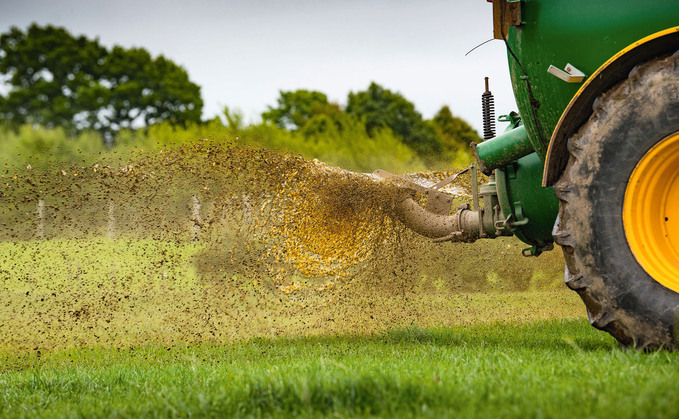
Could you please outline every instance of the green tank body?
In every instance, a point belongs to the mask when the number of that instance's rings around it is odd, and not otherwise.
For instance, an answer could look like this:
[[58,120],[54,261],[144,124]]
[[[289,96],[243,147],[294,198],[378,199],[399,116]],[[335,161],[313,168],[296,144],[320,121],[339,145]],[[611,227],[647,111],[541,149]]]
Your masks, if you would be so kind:
[[[627,46],[644,37],[664,29],[679,25],[679,0],[647,0],[643,2],[628,0],[526,0],[521,3],[521,25],[508,27],[507,41],[511,50],[508,54],[510,72],[516,101],[532,145],[540,158],[544,160],[551,135],[564,110],[582,83],[569,83],[547,72],[551,65],[563,70],[569,63],[589,77],[608,59]],[[529,92],[528,82],[532,91],[533,101]]]

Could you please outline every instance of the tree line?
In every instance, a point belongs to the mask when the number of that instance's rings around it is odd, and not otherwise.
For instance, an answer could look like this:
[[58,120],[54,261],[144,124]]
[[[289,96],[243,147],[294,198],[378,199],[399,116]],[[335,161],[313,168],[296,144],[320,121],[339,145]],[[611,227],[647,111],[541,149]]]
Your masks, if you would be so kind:
[[[33,24],[25,31],[15,27],[0,36],[0,71],[8,91],[0,96],[0,118],[4,123],[4,132],[19,132],[26,126],[63,130],[66,136],[84,138],[82,133],[97,132],[108,148],[124,141],[131,131],[143,131],[136,136],[148,136],[150,128],[157,125],[195,132],[197,127],[215,126],[220,120],[203,120],[200,87],[190,80],[186,70],[161,55],[154,57],[143,48],[104,47],[95,39],[71,35],[65,28]],[[455,161],[468,154],[468,143],[480,141],[480,137],[467,122],[455,116],[446,105],[430,120],[424,119],[412,103],[400,94],[373,82],[364,91],[350,92],[345,105],[330,102],[324,93],[310,90],[280,91],[276,104],[261,113],[262,122],[244,128],[242,115],[225,109],[223,126],[230,128],[230,132],[247,130],[251,133],[266,132],[278,138],[286,137],[273,129],[290,133],[284,142],[289,151],[313,153],[310,144],[327,143],[330,147],[358,147],[352,136],[393,148],[393,140],[386,141],[384,136],[390,136],[410,150],[415,157],[426,164],[442,160]],[[39,146],[33,146],[32,153],[39,153]],[[300,143],[297,147],[292,139]]]
[[373,136],[381,130],[387,129],[419,156],[427,160],[444,155],[454,155],[460,151],[467,149],[471,142],[479,142],[480,138],[474,129],[464,120],[454,116],[448,106],[443,106],[431,120],[425,120],[412,103],[400,94],[387,89],[373,82],[365,91],[349,92],[346,106],[342,107],[338,104],[329,102],[326,95],[322,92],[305,90],[281,91],[276,106],[271,106],[262,115],[263,120],[270,122],[281,128],[300,131],[307,136],[335,135],[345,129],[350,124],[358,122],[364,125],[364,129],[369,136]]
[[147,126],[167,120],[177,124],[201,121],[203,103],[200,94],[200,87],[191,81],[184,69],[163,56],[153,57],[143,48],[126,49],[118,46],[109,49],[101,45],[97,39],[92,40],[82,36],[75,37],[63,28],[33,24],[25,32],[15,27],[0,37],[0,71],[9,86],[9,93],[0,97],[0,118],[13,125],[36,124],[49,128],[60,126],[72,132],[92,129],[107,135],[124,128]]

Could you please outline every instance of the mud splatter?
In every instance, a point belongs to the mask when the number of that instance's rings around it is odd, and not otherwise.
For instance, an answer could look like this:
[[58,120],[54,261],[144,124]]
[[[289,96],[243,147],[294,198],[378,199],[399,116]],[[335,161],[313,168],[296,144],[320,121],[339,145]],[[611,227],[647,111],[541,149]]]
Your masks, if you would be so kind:
[[[298,335],[324,333],[370,333],[401,325],[445,325],[496,320],[503,316],[521,319],[582,315],[575,297],[561,292],[562,260],[557,251],[531,260],[520,257],[520,242],[510,239],[464,244],[437,245],[406,230],[393,216],[392,209],[400,190],[396,186],[295,156],[206,140],[153,153],[140,153],[130,162],[105,162],[85,167],[56,168],[46,172],[2,172],[0,183],[0,351],[14,351],[105,345],[126,346],[150,342],[166,344],[213,341],[223,342],[263,335]],[[417,181],[436,182],[451,173],[418,174]],[[469,184],[456,185],[463,194]]]

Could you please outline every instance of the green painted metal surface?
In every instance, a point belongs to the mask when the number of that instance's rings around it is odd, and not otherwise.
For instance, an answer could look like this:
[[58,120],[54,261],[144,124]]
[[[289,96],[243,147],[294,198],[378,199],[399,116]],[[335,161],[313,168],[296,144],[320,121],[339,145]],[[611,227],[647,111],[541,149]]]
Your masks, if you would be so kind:
[[508,131],[492,139],[480,143],[475,146],[478,161],[481,165],[482,170],[487,173],[492,170],[506,165],[521,157],[525,156],[534,152],[532,145],[529,141],[527,133],[523,125]]
[[[563,111],[581,84],[568,83],[548,73],[549,64],[562,69],[569,63],[589,76],[613,55],[639,39],[659,31],[679,24],[679,1],[673,0],[525,0],[522,5],[522,25],[509,28],[508,43],[521,65],[508,53],[510,72],[518,106],[531,142],[540,159],[544,160],[550,137]],[[532,91],[534,100],[529,96],[527,80],[521,67],[525,70]]]
[[501,169],[496,170],[496,180],[499,203],[505,219],[509,218],[510,226],[515,228],[514,233],[523,242],[540,247],[553,240],[551,233],[558,211],[559,203],[551,187],[545,188],[541,187],[542,170],[543,166],[541,160],[536,153],[532,153]]

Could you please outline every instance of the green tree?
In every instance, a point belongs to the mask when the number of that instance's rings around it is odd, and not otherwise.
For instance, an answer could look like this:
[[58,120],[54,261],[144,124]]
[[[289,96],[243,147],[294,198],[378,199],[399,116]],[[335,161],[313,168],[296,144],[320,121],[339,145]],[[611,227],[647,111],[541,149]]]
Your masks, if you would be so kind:
[[451,154],[457,153],[459,151],[468,151],[470,143],[475,142],[480,143],[481,139],[477,132],[464,120],[458,117],[454,116],[448,106],[443,106],[431,121],[433,123],[435,130],[439,137],[444,152]]
[[68,128],[72,126],[79,107],[75,93],[79,87],[93,82],[100,70],[97,63],[105,57],[106,51],[98,43],[89,41],[83,37],[73,38],[65,29],[48,26],[43,28],[33,24],[26,33],[13,26],[7,34],[0,35],[0,71],[5,77],[10,90],[8,95],[0,99],[0,110],[2,118],[15,125],[27,122],[38,124],[48,127],[61,126]]
[[162,56],[154,58],[143,48],[126,49],[116,46],[109,50],[99,44],[98,40],[91,40],[82,36],[74,37],[63,28],[33,24],[24,32],[15,27],[0,37],[0,71],[9,86],[8,94],[0,97],[0,117],[15,126],[25,123],[38,124],[48,127],[62,126],[70,131],[93,129],[109,134],[122,128],[168,121],[179,124],[200,121],[203,103],[200,94],[200,87],[190,81],[184,69]]
[[318,115],[325,115],[333,119],[343,112],[338,105],[328,102],[327,96],[323,93],[316,91],[312,91],[302,89],[294,91],[281,91],[278,99],[276,108],[269,106],[267,111],[262,114],[263,121],[273,122],[276,126],[290,130],[299,130],[303,128],[309,120]]
[[424,121],[421,114],[417,112],[413,103],[404,98],[401,94],[393,92],[373,82],[367,90],[349,94],[346,112],[358,118],[363,121],[369,134],[372,135],[380,129],[388,128],[407,145],[417,152],[421,156],[430,157],[440,152],[442,148],[433,127]]

